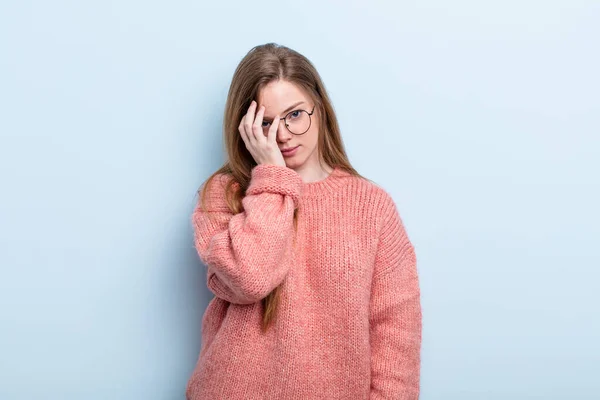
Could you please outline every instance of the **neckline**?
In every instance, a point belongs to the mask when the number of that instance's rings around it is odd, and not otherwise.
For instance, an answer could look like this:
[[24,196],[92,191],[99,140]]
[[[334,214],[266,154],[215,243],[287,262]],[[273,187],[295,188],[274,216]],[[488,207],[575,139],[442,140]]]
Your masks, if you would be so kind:
[[329,194],[333,192],[342,185],[342,179],[339,178],[344,175],[344,171],[338,167],[334,165],[332,172],[325,178],[321,180],[312,182],[303,182],[303,188],[302,195],[311,197],[320,195],[325,194],[325,195]]

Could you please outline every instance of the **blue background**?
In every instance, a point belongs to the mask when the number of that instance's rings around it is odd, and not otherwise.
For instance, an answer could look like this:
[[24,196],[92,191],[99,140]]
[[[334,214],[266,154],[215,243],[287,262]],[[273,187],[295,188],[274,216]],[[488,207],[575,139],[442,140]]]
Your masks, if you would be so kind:
[[272,41],[295,48],[313,61],[322,76],[334,102],[351,162],[362,174],[385,187],[395,198],[419,259],[424,317],[422,399],[600,399],[599,239],[600,169],[600,3],[596,1],[375,1],[231,2],[105,0],[101,1],[1,1],[0,10],[0,399],[181,399],[199,351],[201,317],[211,296],[206,288],[205,271],[193,248],[190,216],[199,184],[223,162],[220,127],[228,86],[237,63],[252,46]]

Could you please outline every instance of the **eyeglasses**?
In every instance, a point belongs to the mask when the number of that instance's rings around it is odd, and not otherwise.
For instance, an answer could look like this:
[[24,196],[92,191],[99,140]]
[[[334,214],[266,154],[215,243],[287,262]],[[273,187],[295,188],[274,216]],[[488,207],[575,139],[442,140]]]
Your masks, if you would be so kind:
[[[295,135],[301,135],[305,133],[310,129],[311,123],[311,116],[313,115],[316,104],[310,113],[308,111],[300,109],[289,112],[286,116],[279,119],[284,121],[285,125],[289,132]],[[265,126],[265,124],[272,124],[268,121],[263,121],[262,127],[266,136],[271,125]]]

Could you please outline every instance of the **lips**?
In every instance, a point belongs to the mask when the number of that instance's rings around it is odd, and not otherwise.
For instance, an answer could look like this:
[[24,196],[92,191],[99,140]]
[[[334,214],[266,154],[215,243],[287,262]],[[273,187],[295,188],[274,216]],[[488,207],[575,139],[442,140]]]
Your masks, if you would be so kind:
[[282,152],[288,152],[297,148],[298,146],[299,148],[299,145],[297,146],[284,149],[281,149]]

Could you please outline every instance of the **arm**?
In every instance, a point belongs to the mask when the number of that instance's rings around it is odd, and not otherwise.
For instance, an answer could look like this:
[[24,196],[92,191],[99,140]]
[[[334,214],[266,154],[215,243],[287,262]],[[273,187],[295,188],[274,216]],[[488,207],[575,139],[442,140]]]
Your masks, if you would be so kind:
[[371,361],[371,400],[390,399],[415,400],[419,398],[420,378],[421,317],[420,294],[414,248],[407,235],[395,205],[389,198],[379,241],[372,284],[372,293],[370,309]]
[[193,213],[192,219],[194,231],[195,245],[201,260],[207,267],[207,286],[215,295],[231,303],[244,304],[252,304],[265,297],[282,282],[288,272],[294,232],[293,223],[293,212],[297,206],[302,187],[302,179],[296,172],[289,168],[271,164],[259,164],[251,171],[251,180],[245,196],[242,200],[244,211],[234,215],[230,211],[225,198],[225,178],[222,174],[213,179],[207,193],[207,211],[202,211],[199,202]]

